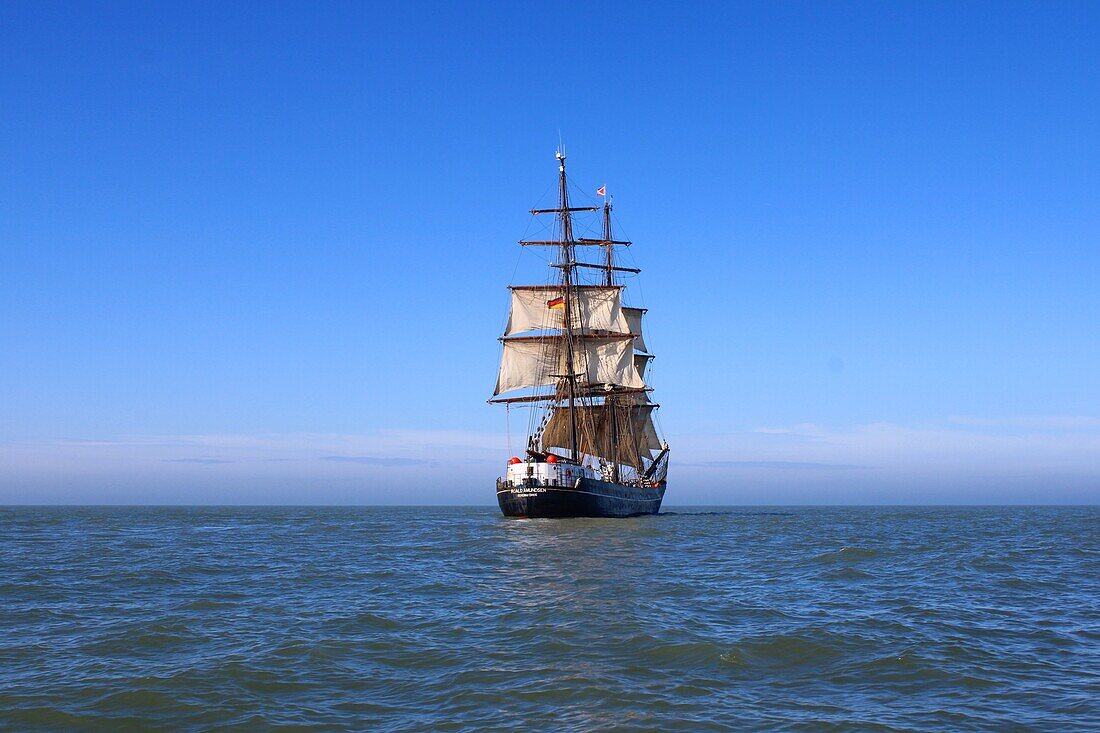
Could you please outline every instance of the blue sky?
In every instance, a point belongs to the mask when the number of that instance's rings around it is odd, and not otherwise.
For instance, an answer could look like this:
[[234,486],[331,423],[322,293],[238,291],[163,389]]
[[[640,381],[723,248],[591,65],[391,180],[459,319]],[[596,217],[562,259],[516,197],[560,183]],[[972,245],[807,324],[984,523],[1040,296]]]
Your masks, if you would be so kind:
[[658,355],[652,375],[673,455],[669,502],[1100,502],[1100,44],[1100,9],[1094,4],[941,3],[483,4],[11,3],[0,12],[0,502],[487,502],[507,452],[502,411],[488,406],[510,280],[542,282],[546,264],[514,244],[531,226],[527,208],[551,201],[559,133],[566,142],[573,181],[582,192],[607,184],[642,278],[630,297],[650,309],[648,341]]

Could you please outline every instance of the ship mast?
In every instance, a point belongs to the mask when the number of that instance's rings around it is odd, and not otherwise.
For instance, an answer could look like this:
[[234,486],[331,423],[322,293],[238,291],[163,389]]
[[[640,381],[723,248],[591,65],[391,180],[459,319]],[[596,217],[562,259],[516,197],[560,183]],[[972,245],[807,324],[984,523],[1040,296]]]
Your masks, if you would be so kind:
[[[619,443],[618,428],[615,411],[615,399],[609,390],[604,401],[604,406],[609,427],[612,481],[619,482],[619,454],[618,447]],[[611,203],[605,198],[603,207],[604,239],[606,243],[606,285],[614,286],[613,238],[611,228]]]
[[568,203],[568,195],[564,153],[559,150],[556,155],[559,162],[559,192],[561,227],[561,251],[564,292],[564,318],[563,331],[566,348],[566,378],[568,382],[568,397],[570,428],[570,456],[572,461],[576,462],[578,458],[578,439],[575,404],[576,396],[576,372],[574,366],[574,346],[571,310],[573,306],[573,291],[572,274],[574,259],[574,245],[572,231],[571,214]]
[[614,244],[611,229],[611,221],[610,216],[612,205],[606,198],[603,207],[604,238],[606,247],[606,285],[610,286],[614,286],[614,274],[613,252]]

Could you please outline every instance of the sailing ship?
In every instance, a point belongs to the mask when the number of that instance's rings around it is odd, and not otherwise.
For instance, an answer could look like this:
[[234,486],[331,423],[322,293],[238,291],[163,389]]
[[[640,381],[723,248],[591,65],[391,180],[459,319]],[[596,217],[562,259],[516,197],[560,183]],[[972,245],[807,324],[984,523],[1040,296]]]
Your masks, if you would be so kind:
[[[533,216],[554,216],[550,239],[519,241],[525,247],[549,247],[556,255],[546,285],[511,285],[511,310],[501,341],[504,348],[492,403],[530,408],[524,456],[511,456],[504,476],[497,478],[497,499],[503,515],[512,517],[626,517],[658,513],[665,493],[670,446],[660,438],[653,418],[658,405],[652,402],[644,374],[653,356],[643,339],[643,309],[624,305],[625,286],[616,281],[641,270],[615,264],[616,250],[632,243],[612,237],[612,202],[602,187],[597,193],[605,198],[602,207],[570,206],[564,152],[558,150],[558,207],[532,210]],[[598,215],[603,210],[600,237],[574,237],[574,216],[587,212]],[[597,253],[602,262],[577,261],[577,250]]]

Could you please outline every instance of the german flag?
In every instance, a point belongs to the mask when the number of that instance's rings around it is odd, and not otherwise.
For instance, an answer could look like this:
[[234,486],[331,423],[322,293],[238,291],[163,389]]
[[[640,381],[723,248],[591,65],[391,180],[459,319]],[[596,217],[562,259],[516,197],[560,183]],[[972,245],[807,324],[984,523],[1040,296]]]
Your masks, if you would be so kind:
[[547,307],[552,310],[559,309],[564,309],[565,301],[564,297],[558,297],[551,300],[547,301]]

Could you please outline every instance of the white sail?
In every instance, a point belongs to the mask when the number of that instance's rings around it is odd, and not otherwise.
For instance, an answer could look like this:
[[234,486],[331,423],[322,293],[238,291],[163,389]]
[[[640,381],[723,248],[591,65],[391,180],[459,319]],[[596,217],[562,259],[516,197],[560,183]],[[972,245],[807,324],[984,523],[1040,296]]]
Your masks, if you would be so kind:
[[653,355],[645,354],[634,354],[633,358],[636,371],[637,371],[640,379],[645,380],[646,376],[646,370],[650,362],[654,357]]
[[[631,332],[621,306],[621,286],[573,286],[570,307],[573,331],[584,333],[599,331],[618,333]],[[511,288],[512,294],[511,310],[505,336],[531,331],[560,330],[564,324],[564,308],[560,306],[555,307],[555,301],[563,298],[565,289],[558,285],[546,286],[517,286]]]
[[[494,395],[516,389],[554,385],[566,371],[566,343],[563,336],[551,336],[543,338],[521,339],[506,339],[496,388]],[[610,384],[624,387],[641,388],[644,384],[633,363],[631,341],[629,336],[579,338],[574,340],[574,371],[578,376],[578,384]]]
[[651,411],[646,414],[644,421],[640,424],[639,445],[649,450],[661,450],[662,444],[656,430]]
[[642,388],[646,386],[634,367],[632,356],[631,339],[627,337],[610,337],[608,338],[588,338],[581,341],[583,348],[575,351],[575,356],[582,356],[583,364],[575,363],[575,368],[585,373],[583,379],[590,384],[606,384],[634,388]]
[[494,395],[519,388],[546,386],[556,383],[557,379],[551,374],[560,374],[560,360],[556,349],[552,348],[550,344],[542,341],[505,341],[503,353]]
[[628,307],[623,307],[622,310],[624,314],[629,328],[629,332],[636,334],[634,348],[643,352],[649,352],[644,341],[642,325],[642,317],[647,309]]
[[657,406],[652,404],[648,393],[645,392],[631,395],[625,395],[622,399],[629,404],[635,405],[639,410],[634,413],[635,438],[638,442],[639,449],[652,450],[659,450],[662,446],[653,419],[653,409]]

